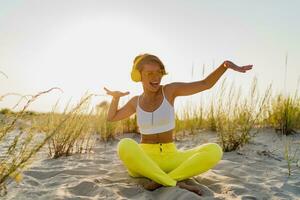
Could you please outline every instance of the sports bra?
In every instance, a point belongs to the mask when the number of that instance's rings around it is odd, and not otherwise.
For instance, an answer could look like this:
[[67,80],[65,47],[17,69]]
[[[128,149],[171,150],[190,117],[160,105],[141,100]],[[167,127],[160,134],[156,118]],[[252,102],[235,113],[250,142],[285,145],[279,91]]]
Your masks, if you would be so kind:
[[144,111],[139,105],[139,100],[140,96],[138,97],[137,104],[136,114],[137,118],[137,124],[139,128],[141,134],[149,135],[168,131],[174,129],[175,127],[175,115],[174,108],[168,101],[165,97],[162,86],[163,101],[161,104],[155,111],[151,112]]

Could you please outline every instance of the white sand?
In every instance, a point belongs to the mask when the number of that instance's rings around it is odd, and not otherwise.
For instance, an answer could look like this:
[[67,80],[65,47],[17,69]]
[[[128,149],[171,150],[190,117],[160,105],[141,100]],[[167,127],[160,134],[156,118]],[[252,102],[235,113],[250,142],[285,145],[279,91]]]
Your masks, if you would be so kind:
[[[294,163],[292,167],[294,170],[289,178],[287,174],[287,163],[283,157],[283,143],[279,136],[269,129],[267,129],[257,135],[252,142],[240,150],[231,152],[226,152],[219,164],[207,172],[186,181],[189,184],[197,185],[205,194],[201,197],[187,190],[176,187],[162,187],[154,191],[146,191],[139,184],[148,180],[144,178],[131,178],[127,173],[125,168],[117,157],[116,150],[117,141],[105,143],[98,141],[93,154],[74,155],[69,157],[64,157],[57,159],[48,159],[47,156],[46,148],[38,154],[37,159],[25,173],[23,181],[19,184],[12,182],[8,183],[8,195],[2,199],[6,199],[111,199],[227,199],[300,199],[300,167]],[[186,137],[184,140],[176,142],[178,148],[184,149],[191,148],[206,142],[216,142],[217,138],[214,133],[202,132],[193,137]],[[293,149],[300,146],[300,134],[288,137],[293,139]],[[127,134],[122,137],[131,137],[139,141],[139,135]],[[300,149],[296,156],[300,157]]]

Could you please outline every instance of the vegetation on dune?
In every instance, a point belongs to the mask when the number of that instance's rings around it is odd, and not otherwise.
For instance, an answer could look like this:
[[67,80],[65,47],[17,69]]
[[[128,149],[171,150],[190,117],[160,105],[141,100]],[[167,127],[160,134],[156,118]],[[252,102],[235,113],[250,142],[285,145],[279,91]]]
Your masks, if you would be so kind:
[[74,153],[81,153],[90,151],[94,145],[95,141],[92,137],[92,130],[90,124],[90,122],[93,116],[93,109],[90,108],[90,100],[93,95],[92,94],[88,95],[84,95],[81,99],[77,105],[70,109],[69,108],[69,104],[65,107],[63,113],[59,113],[55,112],[57,108],[58,102],[55,105],[50,113],[39,120],[35,123],[35,127],[39,130],[45,133],[46,137],[56,132],[47,142],[50,157],[57,158],[63,156],[68,156]]
[[108,111],[110,104],[106,101],[101,101],[97,106],[95,118],[94,123],[94,128],[100,137],[100,140],[105,141],[112,140],[116,139],[117,134],[130,133],[137,133],[139,132],[136,121],[136,115],[134,115],[126,119],[116,122],[109,122],[106,120]]
[[218,101],[217,112],[216,117],[217,131],[219,135],[219,139],[224,151],[231,151],[236,149],[240,147],[249,142],[250,139],[257,134],[258,130],[251,134],[251,132],[259,120],[259,118],[265,108],[270,97],[271,91],[271,85],[262,96],[260,96],[257,87],[257,80],[258,79],[254,78],[248,96],[243,98],[240,93],[241,90],[239,88],[238,93],[232,86],[227,94],[225,90],[221,92]]
[[266,123],[272,126],[277,131],[279,131],[286,135],[298,132],[295,130],[300,128],[300,99],[297,95],[297,91],[293,97],[289,96],[285,96],[281,94],[278,95],[274,97],[269,105],[268,113],[266,121],[268,121]]
[[[58,102],[53,106],[51,113],[40,113],[28,110],[29,105],[41,96],[59,88],[52,88],[34,95],[29,95],[23,96],[19,94],[11,93],[0,96],[0,101],[10,95],[15,95],[21,97],[13,108],[1,108],[0,113],[0,195],[6,194],[6,184],[10,177],[17,182],[21,180],[22,172],[30,163],[35,155],[42,147],[47,145],[50,158],[57,158],[63,156],[67,156],[77,153],[91,152],[98,138],[102,141],[106,142],[110,140],[115,140],[119,134],[128,133],[139,133],[135,114],[129,118],[116,122],[107,122],[107,113],[110,105],[107,101],[103,101],[94,107],[91,103],[91,98],[98,95],[92,94],[85,94],[76,105],[72,106],[68,103],[64,108],[62,113],[57,112]],[[212,97],[206,106],[202,101],[195,105],[188,102],[183,108],[181,113],[177,112],[176,117],[175,138],[177,141],[177,136],[189,134],[195,135],[201,130],[209,130],[217,133],[219,142],[225,152],[236,150],[249,142],[258,132],[262,127],[271,127],[285,135],[294,134],[300,127],[300,99],[296,92],[294,96],[285,96],[281,94],[271,96],[271,84],[261,95],[257,88],[257,79],[254,77],[250,90],[246,96],[242,95],[241,87],[237,90],[232,82],[230,87],[227,86],[225,78],[221,86],[216,95]],[[290,148],[290,142],[285,142],[284,152],[284,156],[287,162],[289,175],[291,174],[291,167],[298,149],[294,153]],[[26,104],[20,112],[13,111],[16,106],[19,106],[25,98]],[[299,163],[299,159],[295,162]]]
[[[21,171],[31,162],[34,156],[44,145],[51,137],[51,133],[48,137],[39,138],[31,126],[28,126],[24,129],[20,129],[17,122],[25,117],[27,113],[26,110],[30,104],[36,100],[40,96],[47,93],[59,88],[51,88],[50,90],[44,91],[32,96],[26,103],[22,110],[10,116],[12,118],[4,123],[0,123],[0,145],[1,149],[0,164],[0,194],[1,196],[5,195],[7,191],[6,187],[6,183],[9,178],[11,178],[18,182],[22,179]],[[13,114],[4,110],[6,114]]]

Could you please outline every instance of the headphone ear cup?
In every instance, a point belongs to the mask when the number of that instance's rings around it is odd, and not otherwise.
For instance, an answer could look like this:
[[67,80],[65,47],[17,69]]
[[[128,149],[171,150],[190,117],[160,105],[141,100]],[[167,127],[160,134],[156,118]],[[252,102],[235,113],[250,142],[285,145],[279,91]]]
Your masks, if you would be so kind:
[[131,78],[134,82],[138,82],[141,81],[141,76],[140,72],[136,69],[135,69],[134,65],[131,73]]

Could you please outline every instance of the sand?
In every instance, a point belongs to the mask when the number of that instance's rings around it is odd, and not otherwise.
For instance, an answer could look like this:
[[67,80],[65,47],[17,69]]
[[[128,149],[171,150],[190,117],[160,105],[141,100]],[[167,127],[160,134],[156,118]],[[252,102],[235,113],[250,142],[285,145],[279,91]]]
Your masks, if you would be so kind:
[[[49,159],[47,156],[47,147],[37,154],[36,159],[24,173],[24,180],[19,184],[13,182],[9,182],[8,187],[8,194],[2,199],[119,199],[181,199],[241,199],[245,200],[256,199],[300,199],[300,167],[294,162],[292,166],[292,175],[288,177],[287,163],[283,155],[283,146],[282,137],[271,129],[265,129],[258,134],[251,142],[239,150],[230,152],[225,152],[222,159],[217,166],[210,170],[193,178],[186,180],[186,183],[196,185],[201,188],[204,194],[201,198],[194,193],[178,187],[162,187],[153,191],[148,191],[142,188],[141,183],[149,181],[145,178],[133,178],[128,175],[124,166],[118,158],[116,151],[117,141],[113,141],[105,143],[97,141],[94,152],[89,154],[78,154],[67,157],[63,157],[56,159]],[[200,132],[195,136],[188,136],[179,141],[175,141],[178,149],[188,149],[207,142],[217,142],[217,137],[215,133],[205,132]],[[300,146],[300,134],[287,137],[293,141],[292,150]],[[133,134],[126,134],[121,137],[129,137],[134,139],[139,143],[139,135]],[[300,149],[296,156],[300,158]]]

